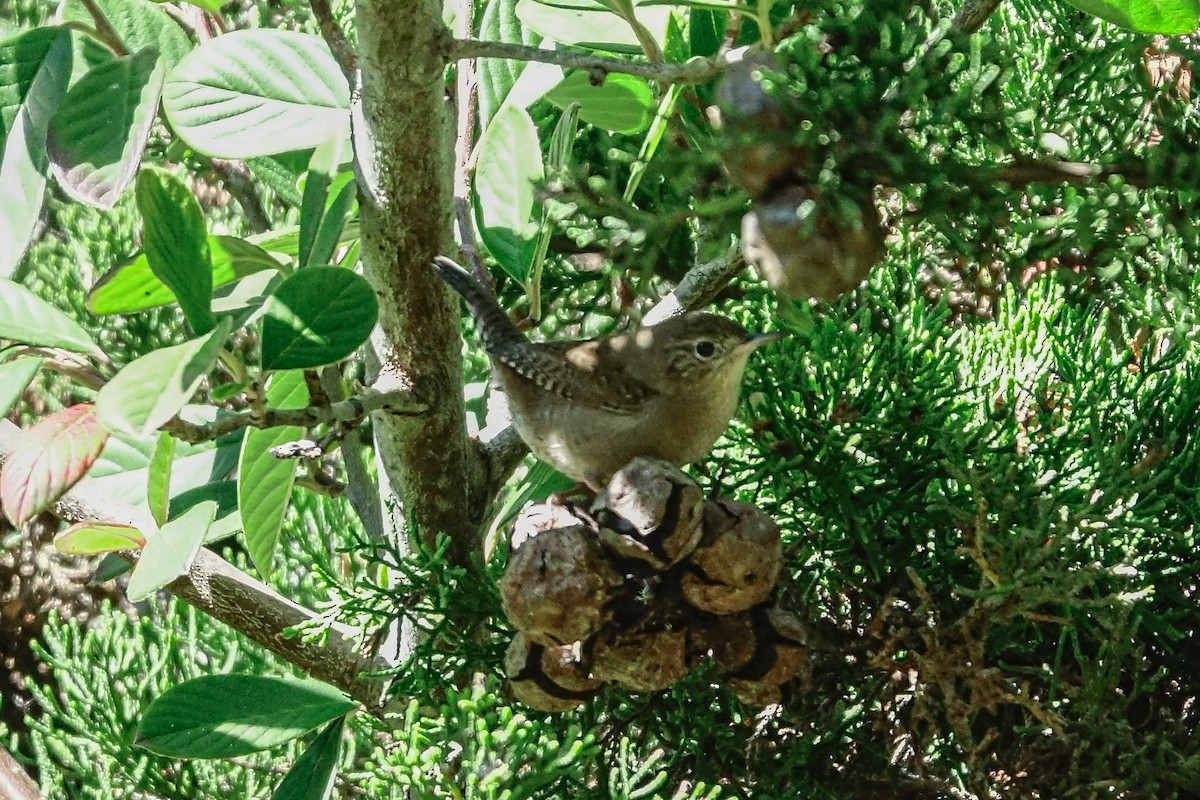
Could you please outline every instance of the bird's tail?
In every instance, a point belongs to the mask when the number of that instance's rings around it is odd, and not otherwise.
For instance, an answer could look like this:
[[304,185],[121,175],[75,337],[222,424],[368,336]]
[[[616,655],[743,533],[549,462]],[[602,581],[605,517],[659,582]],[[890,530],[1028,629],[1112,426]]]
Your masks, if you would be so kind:
[[448,257],[438,255],[434,260],[434,268],[440,277],[465,300],[476,322],[478,333],[486,351],[490,353],[506,344],[526,339],[499,305],[494,296],[473,276],[463,267]]

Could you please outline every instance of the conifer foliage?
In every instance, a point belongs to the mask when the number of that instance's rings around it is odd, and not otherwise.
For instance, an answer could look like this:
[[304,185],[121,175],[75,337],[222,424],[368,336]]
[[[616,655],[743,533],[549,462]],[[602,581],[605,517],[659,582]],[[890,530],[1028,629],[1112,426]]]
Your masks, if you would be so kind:
[[[57,11],[18,1],[0,20],[0,464],[0,620],[7,632],[1,744],[36,780],[41,797],[504,798],[1200,798],[1200,505],[1199,102],[1192,91],[1197,3],[1123,0],[977,2],[517,0],[215,3],[201,0],[168,11],[148,0],[68,0]],[[789,636],[760,636],[755,648],[787,646],[799,668],[755,696],[721,662],[720,616],[663,598],[707,592],[699,516],[684,553],[663,549],[658,522],[619,541],[596,506],[576,503],[568,532],[603,565],[603,590],[639,611],[619,618],[628,640],[676,642],[669,680],[641,684],[598,676],[586,648],[571,649],[571,669],[586,688],[549,701],[540,658],[614,626],[611,603],[595,602],[586,632],[557,605],[553,621],[572,634],[539,638],[545,598],[526,590],[550,572],[507,546],[514,519],[570,484],[503,433],[479,340],[428,266],[435,255],[459,255],[521,325],[543,341],[600,335],[660,313],[663,294],[685,308],[708,303],[749,328],[790,334],[748,364],[738,416],[707,458],[677,478],[696,508],[736,508],[770,532],[770,573],[746,605],[789,621]],[[453,137],[444,93],[461,116]]]

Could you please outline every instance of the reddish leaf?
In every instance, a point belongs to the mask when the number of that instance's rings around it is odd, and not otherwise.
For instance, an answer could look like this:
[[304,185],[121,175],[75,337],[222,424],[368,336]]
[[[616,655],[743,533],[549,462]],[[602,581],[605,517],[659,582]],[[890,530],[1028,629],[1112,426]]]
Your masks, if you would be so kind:
[[14,525],[21,525],[55,501],[82,477],[98,456],[108,438],[108,430],[98,421],[92,404],[80,404],[51,415],[23,433],[0,471],[0,506]]

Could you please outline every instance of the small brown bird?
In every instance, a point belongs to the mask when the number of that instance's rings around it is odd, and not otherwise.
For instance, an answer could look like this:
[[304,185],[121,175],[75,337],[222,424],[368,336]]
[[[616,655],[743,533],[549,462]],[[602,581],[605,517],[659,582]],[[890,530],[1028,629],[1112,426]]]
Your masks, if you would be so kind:
[[436,272],[467,301],[499,383],[508,396],[515,429],[534,454],[569,477],[596,489],[602,488],[614,472],[639,455],[683,465],[702,458],[726,428],[735,411],[745,366],[750,355],[761,345],[781,338],[783,333],[751,334],[734,321],[706,312],[691,312],[622,334],[581,341],[534,343],[518,330],[493,297],[472,275],[448,257],[435,259]]

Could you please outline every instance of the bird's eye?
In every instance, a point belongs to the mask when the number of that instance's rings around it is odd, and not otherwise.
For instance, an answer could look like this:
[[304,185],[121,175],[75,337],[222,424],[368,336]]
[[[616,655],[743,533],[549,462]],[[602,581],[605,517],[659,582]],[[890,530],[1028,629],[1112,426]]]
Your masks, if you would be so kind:
[[707,359],[713,356],[716,351],[716,346],[712,341],[706,340],[700,340],[695,344],[694,351],[698,357]]

